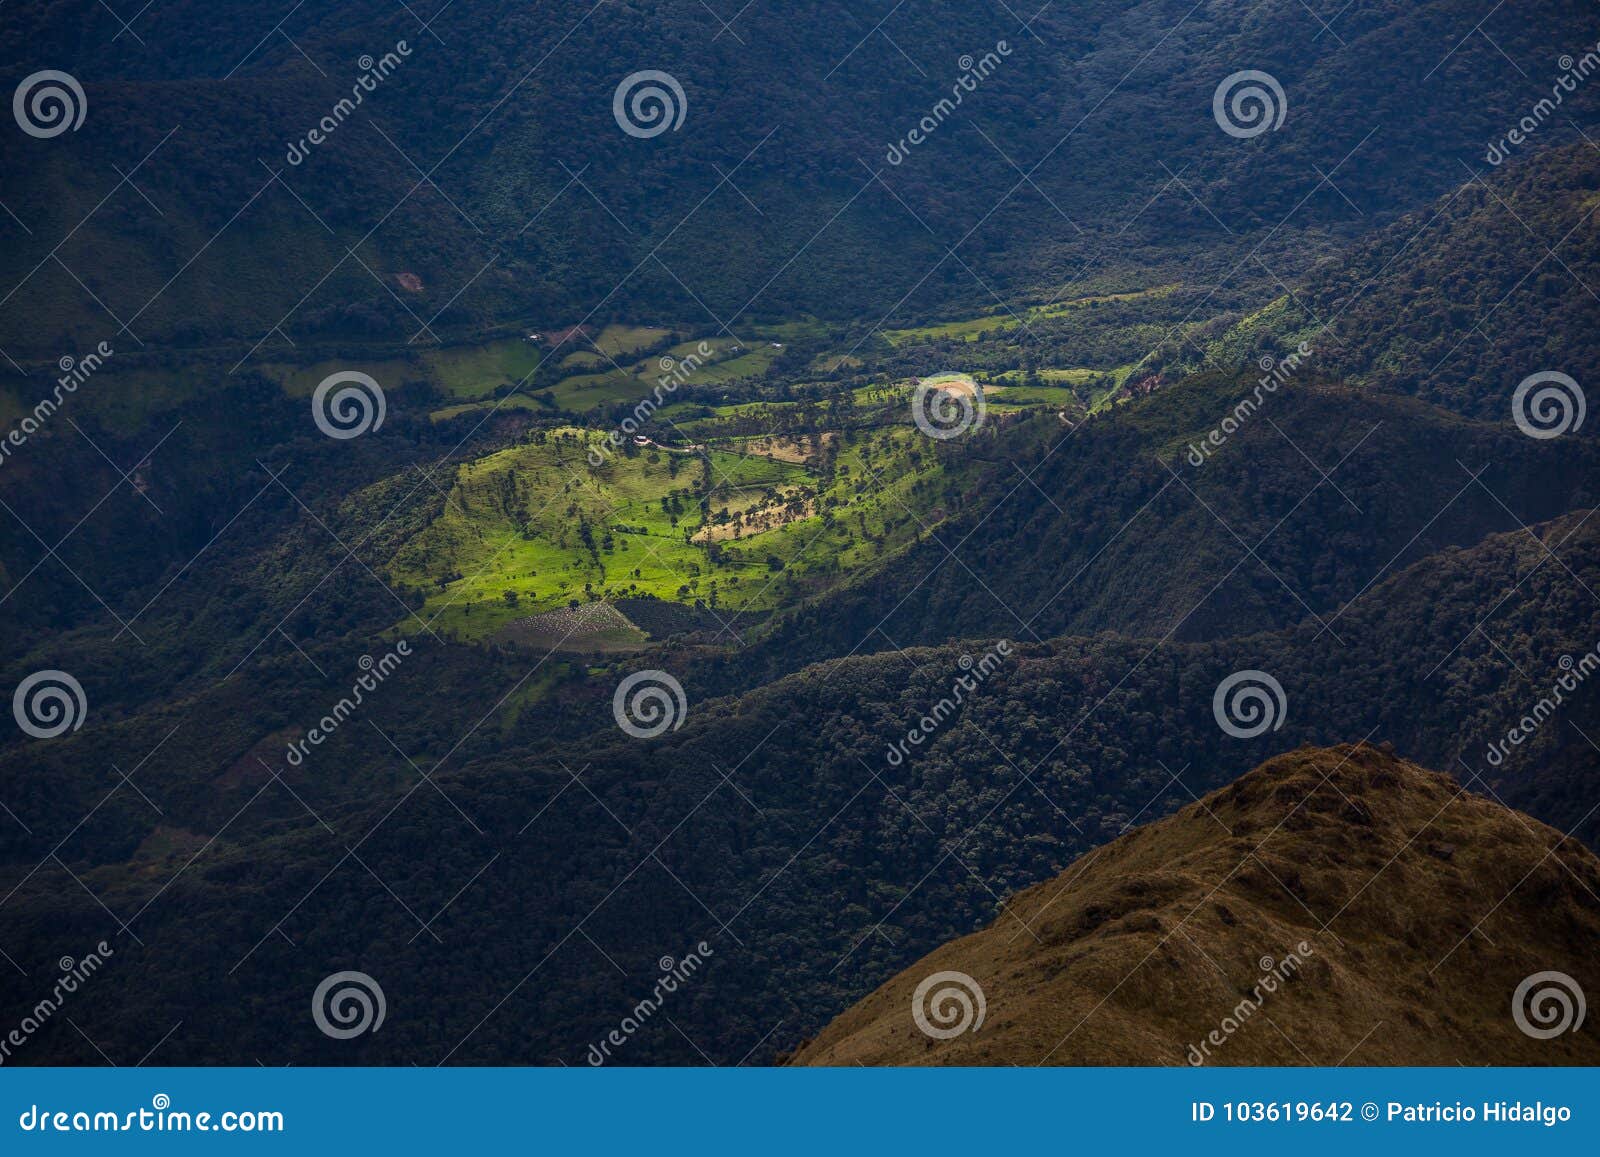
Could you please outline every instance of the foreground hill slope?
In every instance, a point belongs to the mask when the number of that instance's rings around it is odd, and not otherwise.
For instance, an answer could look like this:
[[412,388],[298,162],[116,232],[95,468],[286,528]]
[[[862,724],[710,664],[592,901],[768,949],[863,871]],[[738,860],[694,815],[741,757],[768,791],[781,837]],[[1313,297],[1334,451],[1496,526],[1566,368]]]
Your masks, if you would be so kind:
[[[1592,1023],[1544,1040],[1529,1036],[1512,1015],[1513,995],[1526,977],[1555,969],[1593,993],[1600,984],[1593,948],[1600,934],[1600,859],[1562,833],[1377,748],[1358,744],[1297,750],[1272,759],[1238,781],[1077,861],[1061,876],[1018,893],[991,926],[942,947],[904,971],[838,1018],[792,1058],[799,1064],[1429,1064],[1594,1064],[1600,1061],[1600,1036]],[[941,970],[965,973],[984,992],[987,1016],[976,1030],[939,1040],[918,1029],[911,1012],[918,984]]]

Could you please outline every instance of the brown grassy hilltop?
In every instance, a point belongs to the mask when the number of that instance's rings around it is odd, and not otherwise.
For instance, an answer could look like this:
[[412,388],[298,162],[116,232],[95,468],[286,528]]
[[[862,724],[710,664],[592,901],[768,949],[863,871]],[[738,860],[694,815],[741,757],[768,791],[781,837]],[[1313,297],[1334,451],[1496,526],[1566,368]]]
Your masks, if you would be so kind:
[[[807,1065],[1180,1065],[1184,1063],[1282,1065],[1600,1064],[1600,1025],[1587,1016],[1580,1028],[1541,1040],[1524,1033],[1513,1016],[1513,996],[1526,978],[1545,971],[1565,972],[1591,997],[1600,995],[1600,858],[1560,832],[1376,747],[1358,745],[1298,750],[1270,760],[1235,783],[1084,856],[1058,877],[1015,895],[991,926],[938,948],[848,1010],[788,1059]],[[986,1006],[982,1027],[945,1039],[932,1039],[913,1020],[913,993],[930,974],[964,972],[981,988]],[[1530,997],[1524,1004],[1559,1015],[1558,1005]],[[951,1025],[961,1018],[954,1000],[943,1005]]]

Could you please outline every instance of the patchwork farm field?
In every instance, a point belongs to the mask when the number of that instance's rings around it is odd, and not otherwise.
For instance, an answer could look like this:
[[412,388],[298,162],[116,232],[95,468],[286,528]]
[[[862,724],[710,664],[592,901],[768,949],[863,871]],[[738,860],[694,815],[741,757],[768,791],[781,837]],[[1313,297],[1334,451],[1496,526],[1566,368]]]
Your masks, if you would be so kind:
[[466,401],[432,411],[435,422],[490,408],[551,409],[577,414],[620,403],[631,403],[651,394],[665,382],[691,378],[697,388],[763,377],[783,347],[781,342],[750,339],[749,345],[727,336],[707,336],[672,342],[683,333],[658,327],[612,324],[593,336],[561,334],[556,377],[526,384],[517,394],[498,400],[488,397],[501,382],[495,379],[476,390],[451,391]]
[[[808,318],[743,325],[738,337],[691,325],[619,323],[501,336],[444,347],[390,346],[337,358],[307,349],[303,361],[250,360],[247,369],[276,383],[300,417],[316,385],[332,372],[360,368],[386,389],[391,415],[432,419],[517,417],[498,426],[497,450],[441,471],[446,497],[435,515],[385,550],[381,568],[395,585],[423,595],[422,617],[443,635],[573,649],[585,654],[624,653],[673,634],[726,631],[869,575],[936,526],[962,502],[963,484],[982,462],[921,433],[911,421],[919,381],[981,398],[993,416],[1009,421],[1029,410],[1046,410],[1074,423],[1129,396],[1155,372],[1143,364],[1151,342],[1172,329],[1168,315],[1193,308],[1173,286],[1031,306],[1010,309],[962,321],[893,329],[832,327]],[[228,374],[233,355],[176,373],[156,364],[118,361],[78,400],[103,428],[135,428],[152,414],[191,405]],[[667,384],[672,394],[636,428],[645,436],[590,459],[639,401]],[[1207,340],[1245,344],[1275,317],[1270,306]],[[440,430],[440,454],[456,434]],[[8,391],[0,405],[22,406]],[[637,614],[609,613],[627,603]]]
[[[1098,409],[1115,401],[1132,378],[1148,376],[1147,356],[1164,341],[1181,348],[1218,310],[1195,299],[1205,287],[1164,284],[1127,292],[1106,291],[1042,304],[1014,303],[953,320],[880,329],[830,326],[808,317],[741,325],[737,337],[701,324],[620,322],[506,334],[447,345],[380,344],[358,352],[298,350],[293,354],[218,350],[178,369],[120,357],[99,373],[94,391],[84,391],[78,403],[109,429],[135,429],[155,416],[193,404],[239,373],[262,375],[299,403],[329,374],[355,368],[374,377],[388,394],[391,412],[419,406],[434,423],[511,412],[549,422],[604,424],[593,416],[638,403],[671,381],[674,395],[660,417],[682,425],[682,434],[700,437],[710,411],[714,427],[736,418],[815,430],[843,394],[852,406],[899,403],[916,377],[954,368],[989,388],[1006,387],[991,398],[1002,413],[1025,406]],[[1220,332],[1201,334],[1206,349],[1236,352],[1279,323],[1286,304],[1280,300]],[[21,414],[39,389],[0,368],[0,411]]]

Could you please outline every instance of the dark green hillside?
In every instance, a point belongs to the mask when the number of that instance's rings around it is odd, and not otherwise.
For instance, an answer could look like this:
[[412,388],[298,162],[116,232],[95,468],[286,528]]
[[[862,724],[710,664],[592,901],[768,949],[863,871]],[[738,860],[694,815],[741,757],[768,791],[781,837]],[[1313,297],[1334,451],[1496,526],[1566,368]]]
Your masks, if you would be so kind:
[[[1351,231],[1456,185],[1460,168],[1524,114],[1558,56],[1594,39],[1577,5],[1545,0],[1488,15],[1484,32],[1451,50],[1484,16],[1447,1],[1364,0],[1316,17],[1296,0],[1198,7],[1180,0],[1045,5],[1026,27],[1008,4],[749,6],[732,20],[693,0],[592,4],[399,6],[375,0],[298,9],[284,18],[247,4],[179,0],[140,11],[133,42],[90,0],[65,0],[43,13],[13,3],[0,14],[0,76],[9,86],[43,65],[70,70],[83,82],[91,110],[81,131],[52,141],[0,133],[9,214],[0,218],[7,288],[20,283],[30,310],[0,310],[0,344],[41,364],[109,332],[189,346],[256,344],[278,352],[328,339],[469,331],[500,323],[571,324],[598,307],[695,321],[814,312],[849,318],[995,304],[993,293],[1055,295],[1085,267],[1131,269],[1174,257],[1221,279],[1256,247],[1281,279],[1327,250],[1329,233]],[[1289,111],[1278,131],[1243,141],[1222,133],[1210,114],[1217,85],[1244,67],[1268,71],[1281,83]],[[682,129],[647,140],[626,136],[612,119],[611,97],[622,77],[644,68],[669,71],[685,91]],[[288,151],[350,94],[366,57],[382,58],[405,40],[410,55],[297,166]],[[988,52],[999,64],[896,165],[888,155]],[[1594,93],[1579,92],[1562,113],[1593,125]],[[1575,136],[1565,120],[1545,130],[1552,140]]]
[[[439,462],[459,440],[414,415],[400,395],[382,432],[337,445],[310,432],[304,409],[259,388],[260,451],[229,435],[198,400],[161,416],[172,437],[138,472],[140,496],[70,427],[12,459],[0,492],[46,543],[68,538],[52,558],[20,523],[1,539],[13,588],[12,682],[43,664],[83,672],[101,709],[124,710],[204,685],[270,655],[295,659],[293,648],[368,646],[377,632],[508,642],[507,625],[577,598],[631,597],[630,586],[701,610],[714,651],[686,656],[707,689],[720,694],[771,680],[822,658],[1006,633],[1024,642],[1111,629],[1149,638],[1218,639],[1331,616],[1369,583],[1428,553],[1594,503],[1600,471],[1592,439],[1529,440],[1508,423],[1472,423],[1409,399],[1314,384],[1286,386],[1198,469],[1187,450],[1232,411],[1251,383],[1213,375],[1095,417],[1069,434],[1048,410],[945,444],[916,436],[900,407],[878,402],[873,427],[829,447],[816,471],[752,456],[736,441],[701,461],[660,452],[591,471],[569,446],[567,468],[547,462],[560,431],[510,426],[484,439],[460,466]],[[762,494],[764,473],[744,492],[733,475],[776,467],[802,505],[801,521],[739,539],[692,543],[738,493]],[[133,462],[147,446],[92,424],[84,428],[112,458]],[[788,610],[769,631],[721,629],[738,615]],[[677,494],[671,528],[648,482]],[[557,539],[592,520],[590,545]],[[70,486],[49,482],[63,462]]]
[[[1113,968],[1196,890],[1244,889],[1205,943],[1234,959],[1260,928],[1329,902],[1372,857],[1390,857],[1395,879],[1352,932],[1344,974],[1294,1011],[1295,1028],[1343,1045],[1353,1002],[1409,1019],[1382,1057],[1515,1061],[1540,1055],[1486,1000],[1543,955],[1564,968],[1595,927],[1585,899],[1600,823],[1600,417],[1600,258],[1600,19],[1568,0],[868,0],[290,0],[270,9],[240,0],[0,0],[0,274],[0,1016],[33,1024],[40,978],[104,940],[117,951],[65,1015],[0,1046],[0,1064],[493,1064],[625,1064],[772,1063],[887,983],[812,1056],[903,1059],[898,975],[977,928],[1055,1019],[1116,994],[1055,970]],[[1130,988],[1129,1045],[1075,1058],[1164,1061],[1190,992],[1216,990],[1164,957],[1156,992]],[[1279,822],[1296,838],[1229,880],[1235,834],[1185,861],[1204,814],[1146,829],[1208,793],[1243,826]],[[319,981],[358,969],[383,987],[383,1031],[338,1040],[305,1009]],[[1004,899],[1090,866],[1086,889],[1050,917],[1042,956]],[[1415,996],[1422,956],[1455,941],[1459,1002]],[[1470,934],[1493,893],[1528,934],[1509,947]],[[661,975],[694,960],[701,970],[620,1046]],[[1458,787],[1487,796],[1435,827],[1425,813]],[[1317,809],[1281,811],[1287,791],[1326,773]]]
[[[1017,646],[946,725],[896,765],[887,748],[951,689],[960,648],[922,649],[824,664],[737,699],[693,703],[684,729],[648,743],[603,730],[585,747],[582,764],[517,747],[438,770],[435,789],[416,780],[368,802],[316,806],[332,833],[305,816],[296,832],[272,831],[254,803],[206,854],[153,855],[136,866],[66,862],[143,943],[118,939],[119,964],[80,1002],[84,1027],[114,1056],[138,1056],[151,1026],[184,1022],[165,1047],[172,1063],[259,1056],[265,1062],[409,1061],[583,1063],[584,1051],[648,990],[660,957],[711,944],[711,965],[670,1011],[679,1030],[656,1024],[631,1042],[624,1061],[698,1063],[697,1047],[719,1062],[790,1045],[926,950],[993,917],[998,898],[1057,872],[1077,855],[1230,779],[1240,767],[1302,743],[1371,736],[1594,843],[1595,698],[1587,686],[1497,768],[1483,754],[1600,634],[1600,605],[1584,590],[1600,580],[1600,538],[1586,513],[1428,558],[1373,587],[1342,614],[1339,643],[1313,626],[1219,642],[1154,645],[1110,636]],[[6,899],[8,921],[39,961],[116,929],[52,860]],[[392,1011],[383,1033],[336,1050],[298,1012],[314,982],[334,967],[359,967],[382,979]],[[1288,701],[1281,728],[1256,741],[1229,738],[1213,718],[1212,693],[1224,676],[1248,668],[1274,674]],[[35,1043],[37,1060],[88,1060],[81,1037],[55,1025]],[[408,754],[427,770],[449,752],[423,728]],[[38,843],[51,842],[65,822],[28,812]],[[33,867],[34,846],[13,851],[13,881]],[[264,784],[271,811],[290,807],[281,786]]]
[[[338,444],[316,433],[307,403],[286,398],[277,384],[243,374],[229,390],[229,405],[193,396],[168,404],[148,399],[149,419],[128,430],[106,421],[81,394],[11,455],[0,473],[0,498],[11,511],[0,534],[0,565],[5,576],[3,633],[12,661],[29,662],[36,648],[55,648],[55,665],[63,665],[60,647],[97,649],[94,665],[108,664],[120,693],[139,680],[172,691],[175,678],[204,666],[223,673],[322,581],[321,598],[306,607],[298,631],[329,636],[382,629],[404,613],[356,560],[329,574],[363,540],[363,558],[426,514],[429,490],[415,467],[432,464],[458,442],[407,415],[405,395],[398,391],[381,437]],[[366,502],[350,501],[365,488]]]
[[[1417,210],[1313,272],[1277,324],[1327,348],[1319,363],[1350,382],[1414,394],[1436,404],[1483,420],[1500,421],[1509,414],[1511,392],[1521,380],[1539,371],[1559,370],[1592,387],[1600,367],[1600,252],[1593,243],[1600,207],[1600,149],[1583,145],[1518,153],[1496,171],[1470,157],[1472,173],[1483,172],[1434,204]],[[1321,335],[1327,324],[1333,341]]]
[[794,613],[752,663],[770,654],[782,662],[1003,633],[1025,640],[1108,630],[1149,637],[1214,638],[1279,628],[1307,619],[1328,619],[1371,582],[1432,552],[1593,503],[1600,494],[1600,468],[1591,439],[1528,439],[1509,421],[1473,423],[1405,398],[1319,384],[1289,384],[1270,394],[1244,426],[1196,468],[1188,452],[1253,392],[1255,380],[1213,376],[1196,379],[1029,446],[1018,437],[1012,462],[995,471],[987,502],[931,533],[927,541],[881,576]]

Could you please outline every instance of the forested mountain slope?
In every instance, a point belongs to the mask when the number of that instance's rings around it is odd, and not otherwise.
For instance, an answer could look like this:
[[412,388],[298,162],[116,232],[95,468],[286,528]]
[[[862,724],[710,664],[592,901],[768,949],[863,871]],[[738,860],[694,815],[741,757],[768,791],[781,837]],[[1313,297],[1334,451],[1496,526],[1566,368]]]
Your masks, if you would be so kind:
[[[135,773],[154,798],[188,801],[160,816],[134,801],[120,822],[167,833],[201,808],[228,821],[212,844],[163,856],[159,838],[131,863],[106,863],[107,834],[47,858],[77,814],[48,808],[41,784],[20,796],[31,837],[11,839],[5,908],[19,944],[34,945],[41,963],[126,921],[139,942],[119,940],[119,962],[81,1002],[85,1028],[114,1056],[135,1055],[179,1019],[165,1055],[175,1062],[255,1057],[302,1062],[412,1060],[574,1062],[651,988],[660,958],[709,943],[708,967],[660,1022],[630,1042],[627,1061],[736,1061],[753,1049],[786,1049],[931,947],[991,920],[1000,898],[1053,875],[1106,840],[1227,782],[1240,767],[1306,742],[1384,741],[1593,845],[1596,700],[1585,684],[1498,762],[1488,755],[1600,636],[1600,532],[1585,512],[1432,556],[1380,582],[1346,606],[1330,634],[1311,621],[1284,631],[1203,643],[1153,643],[1112,636],[1017,644],[996,664],[990,643],[917,650],[826,663],[740,697],[692,705],[683,728],[645,742],[613,730],[594,734],[576,765],[562,752],[506,748],[459,765],[415,730],[389,760],[397,787],[366,803],[327,791],[318,751],[301,768],[239,767],[194,790],[200,767],[162,748]],[[338,1052],[298,1013],[318,977],[356,966],[383,980],[392,1010],[384,1032]],[[1222,681],[1242,671],[1271,674],[1284,693],[1258,738],[1239,740],[1220,726],[1213,698]],[[972,669],[986,674],[918,743],[906,737]],[[84,1059],[80,1037],[53,1029],[38,1041],[40,1059]],[[88,735],[56,745],[70,755]]]
[[1600,367],[1600,295],[1600,252],[1593,243],[1600,202],[1600,149],[1586,142],[1562,148],[1528,149],[1494,170],[1477,163],[1461,166],[1462,184],[1436,202],[1407,214],[1344,253],[1317,266],[1288,298],[1233,336],[1234,342],[1258,328],[1290,345],[1304,338],[1316,349],[1315,365],[1347,383],[1412,394],[1467,416],[1494,421],[1505,415],[1509,393],[1527,376],[1551,369],[1591,383]]
[[[0,12],[0,70],[8,87],[47,64],[76,76],[88,107],[81,130],[59,138],[0,135],[10,214],[0,218],[7,278],[33,306],[0,312],[0,343],[37,366],[109,335],[118,346],[318,343],[419,337],[529,319],[552,328],[610,308],[739,321],[751,313],[871,316],[953,300],[993,305],[992,291],[1051,293],[1084,266],[1127,268],[1175,256],[1218,274],[1256,254],[1286,278],[1330,231],[1349,231],[1456,185],[1460,166],[1512,127],[1556,74],[1556,60],[1595,39],[1580,5],[1546,0],[1486,15],[1449,0],[1364,0],[1319,14],[1292,0],[1253,5],[1113,0],[1047,5],[1025,19],[1004,2],[853,6],[833,0],[723,12],[690,0],[605,4],[308,4],[282,15],[242,3],[168,2],[139,11],[125,35],[103,4],[68,0]],[[1277,131],[1245,140],[1223,133],[1211,115],[1214,92],[1241,69],[1271,74],[1287,107]],[[641,139],[618,128],[612,97],[625,76],[650,69],[673,76],[684,116],[676,130]],[[1578,90],[1542,135],[1563,140],[1594,119],[1595,93]],[[924,119],[936,125],[921,146],[903,144]]]
[[[796,612],[779,626],[772,645],[734,663],[786,662],[1003,633],[1024,640],[1106,630],[1151,637],[1214,638],[1288,626],[1307,617],[1326,620],[1373,581],[1431,552],[1593,504],[1600,495],[1600,461],[1592,438],[1528,439],[1505,413],[1474,423],[1401,397],[1317,383],[1290,382],[1262,395],[1255,377],[1212,375],[1197,378],[1031,445],[1019,439],[997,454],[1001,465],[977,503],[878,576]],[[1250,411],[1217,449],[1206,444],[1209,433],[1235,420],[1241,401]]]

